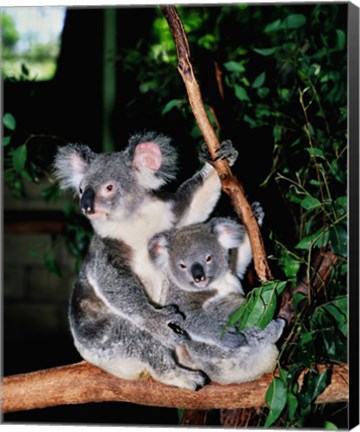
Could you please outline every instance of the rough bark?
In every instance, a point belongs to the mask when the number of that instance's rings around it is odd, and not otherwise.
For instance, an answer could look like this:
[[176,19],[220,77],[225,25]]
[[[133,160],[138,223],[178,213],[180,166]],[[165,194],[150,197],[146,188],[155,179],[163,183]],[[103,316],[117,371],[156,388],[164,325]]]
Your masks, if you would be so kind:
[[[98,368],[84,361],[79,363],[4,378],[1,391],[2,409],[4,413],[42,408],[62,405],[81,404],[93,402],[129,402],[141,405],[175,408],[184,408],[205,410],[219,408],[235,409],[240,408],[254,408],[265,406],[264,396],[273,378],[273,374],[267,374],[255,381],[234,385],[221,385],[213,383],[196,392],[164,385],[149,378],[144,380],[134,381],[119,379]],[[318,398],[316,403],[337,402],[346,401],[348,397],[348,367],[344,365],[337,365],[333,367],[332,382]]]

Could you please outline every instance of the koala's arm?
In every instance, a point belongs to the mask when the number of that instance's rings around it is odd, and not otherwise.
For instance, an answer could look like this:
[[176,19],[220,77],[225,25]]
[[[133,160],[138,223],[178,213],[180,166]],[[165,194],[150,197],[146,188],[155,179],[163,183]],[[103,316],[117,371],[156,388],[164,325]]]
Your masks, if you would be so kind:
[[[244,226],[244,232],[243,241],[236,251],[236,273],[239,278],[243,279],[246,271],[253,257],[251,245],[249,236]],[[263,222],[264,216],[264,212],[259,202],[254,202],[252,205],[252,209],[259,225],[261,227]]]
[[168,335],[176,335],[168,328],[168,323],[171,322],[181,325],[183,319],[175,307],[171,306],[160,308],[156,308],[150,303],[140,279],[133,273],[128,263],[128,255],[130,252],[126,246],[115,240],[94,236],[89,251],[89,257],[86,264],[85,271],[87,279],[92,286],[97,296],[104,302],[111,312],[129,320],[135,325],[140,328],[161,336]]
[[[213,210],[221,194],[221,182],[215,168],[210,164],[211,158],[206,146],[203,145],[200,155],[200,159],[204,164],[203,168],[192,177],[180,186],[175,195],[174,213],[177,217],[177,227],[185,226],[191,224],[205,221]],[[231,166],[239,155],[230,140],[221,143],[218,153],[218,157],[227,160]]]

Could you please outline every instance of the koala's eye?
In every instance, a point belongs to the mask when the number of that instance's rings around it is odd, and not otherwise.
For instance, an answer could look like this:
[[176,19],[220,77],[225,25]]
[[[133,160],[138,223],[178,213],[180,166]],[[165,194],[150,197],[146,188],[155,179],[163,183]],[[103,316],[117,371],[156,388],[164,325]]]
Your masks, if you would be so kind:
[[82,194],[83,192],[83,190],[80,186],[79,191],[79,193]]
[[213,256],[209,255],[207,256],[206,257],[206,263],[210,263],[212,261],[212,257]]
[[114,184],[109,182],[109,183],[104,184],[102,188],[102,194],[106,196],[114,192],[115,188],[115,186]]
[[180,263],[179,266],[181,269],[186,269],[187,268],[185,264],[184,263]]

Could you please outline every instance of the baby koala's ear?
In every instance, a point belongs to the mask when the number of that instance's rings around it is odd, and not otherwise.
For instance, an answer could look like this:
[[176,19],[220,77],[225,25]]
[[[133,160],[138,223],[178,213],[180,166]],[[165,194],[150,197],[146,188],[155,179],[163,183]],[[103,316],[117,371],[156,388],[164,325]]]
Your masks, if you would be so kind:
[[219,242],[225,249],[230,249],[239,247],[243,241],[245,233],[245,227],[228,218],[212,218],[209,223],[211,224],[212,232],[216,235]]
[[171,234],[173,230],[168,230],[170,231],[165,231],[157,234],[149,241],[148,245],[148,249],[150,257],[154,264],[160,269],[165,270],[168,268],[169,256],[169,249]]

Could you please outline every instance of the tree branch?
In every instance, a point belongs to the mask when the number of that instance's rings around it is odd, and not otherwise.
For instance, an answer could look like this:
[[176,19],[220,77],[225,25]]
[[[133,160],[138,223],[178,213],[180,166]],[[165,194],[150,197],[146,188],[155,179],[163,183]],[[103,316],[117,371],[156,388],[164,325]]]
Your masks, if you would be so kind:
[[[218,139],[206,113],[199,86],[196,79],[190,59],[190,50],[185,31],[175,7],[171,6],[164,6],[160,8],[168,22],[176,45],[178,60],[178,69],[184,82],[192,110],[212,157],[215,161],[217,155],[216,151],[220,144]],[[243,187],[232,173],[227,162],[219,159],[214,162],[214,166],[218,173],[222,183],[223,191],[228,194],[236,211],[243,222],[249,234],[251,244],[253,252],[255,269],[260,279],[264,282],[273,278],[268,263],[264,245],[260,230],[251,208],[245,196]]]
[[[264,396],[273,378],[273,374],[267,374],[255,381],[234,385],[221,385],[213,383],[196,392],[164,385],[149,378],[136,381],[119,379],[96,367],[83,361],[79,363],[24,374],[7,377],[3,379],[1,396],[3,413],[7,413],[62,405],[81,404],[93,402],[128,402],[142,405],[175,408],[207,409],[222,408],[230,409],[265,406]],[[333,367],[332,382],[318,398],[316,403],[342,402],[348,400],[348,367],[344,365],[337,365]],[[298,382],[301,383],[303,379],[301,375]]]

